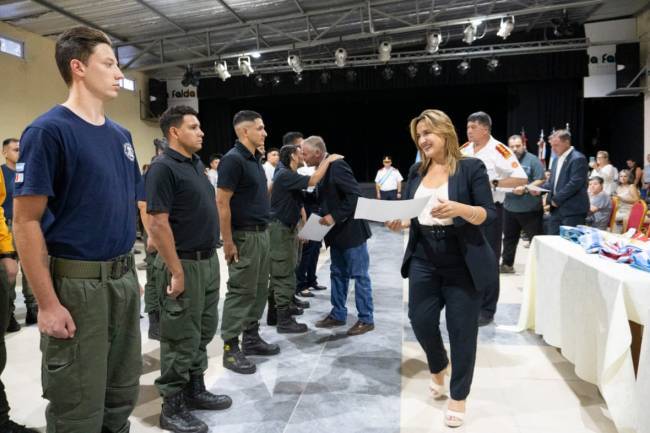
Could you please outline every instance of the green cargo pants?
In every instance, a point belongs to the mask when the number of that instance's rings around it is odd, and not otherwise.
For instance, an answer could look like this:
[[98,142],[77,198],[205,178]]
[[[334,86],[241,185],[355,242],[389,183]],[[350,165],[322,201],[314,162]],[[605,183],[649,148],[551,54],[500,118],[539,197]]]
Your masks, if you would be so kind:
[[139,379],[142,369],[140,326],[140,295],[133,257],[129,254],[119,265],[108,262],[90,262],[51,258],[51,272],[55,290],[60,302],[70,313],[77,328],[74,338],[62,339],[41,335],[43,397],[50,401],[46,409],[47,433],[125,433],[130,430],[128,418],[136,404],[139,390]]
[[239,336],[243,331],[251,328],[259,322],[265,308],[268,296],[269,266],[269,235],[268,230],[258,232],[250,231],[233,231],[233,240],[238,250],[239,256],[238,262],[233,262],[228,265],[229,279],[227,284],[228,290],[225,297],[221,331],[222,339],[226,341]]
[[[6,345],[4,337],[9,319],[9,297],[8,293],[10,285],[7,278],[5,268],[0,260],[0,378],[6,365],[7,357]],[[0,379],[0,426],[9,420],[9,406],[3,382]]]
[[269,227],[269,231],[270,243],[273,247],[270,252],[270,274],[269,289],[273,291],[277,308],[283,308],[288,307],[293,298],[296,288],[296,278],[295,271],[298,249],[297,230],[290,228],[278,221],[273,221]]
[[161,367],[161,375],[155,382],[162,397],[173,395],[182,390],[189,381],[191,375],[202,375],[208,367],[207,346],[213,338],[218,327],[218,309],[220,278],[219,261],[216,252],[211,258],[200,260],[181,260],[184,273],[185,291],[176,299],[166,295],[166,288],[170,282],[170,274],[160,254],[155,261],[157,289],[160,295]]

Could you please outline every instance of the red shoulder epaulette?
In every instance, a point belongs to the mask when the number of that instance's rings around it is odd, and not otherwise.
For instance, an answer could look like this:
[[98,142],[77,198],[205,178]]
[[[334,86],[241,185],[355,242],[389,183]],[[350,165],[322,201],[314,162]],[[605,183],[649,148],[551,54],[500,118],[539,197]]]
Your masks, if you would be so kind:
[[496,143],[498,144],[495,146],[497,151],[502,155],[504,159],[508,159],[511,155],[511,153],[509,149],[507,147],[500,143]]
[[463,149],[470,145],[471,141],[470,143],[469,141],[465,143],[459,148],[462,149]]

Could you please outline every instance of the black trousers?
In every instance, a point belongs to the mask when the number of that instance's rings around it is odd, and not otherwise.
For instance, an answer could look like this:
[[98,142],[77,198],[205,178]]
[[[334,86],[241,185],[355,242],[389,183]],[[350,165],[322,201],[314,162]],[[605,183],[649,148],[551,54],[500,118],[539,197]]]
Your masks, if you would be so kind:
[[[502,247],[503,225],[503,203],[495,203],[496,209],[496,219],[490,224],[481,226],[489,244],[493,250],[496,258],[497,268],[499,265]],[[498,278],[495,285],[484,290],[481,310],[481,314],[487,317],[493,317],[496,311],[500,292],[500,284]]]
[[561,225],[571,226],[575,227],[576,226],[585,224],[586,214],[582,215],[562,216],[558,215],[556,210],[556,212],[552,212],[550,217],[548,221],[548,235],[559,235],[559,229]]
[[[9,292],[10,286],[6,277],[6,273],[4,269],[0,269],[0,375],[2,374],[6,365],[7,357],[6,347],[4,338],[10,314],[10,309]],[[9,419],[9,407],[4,385],[0,379],[0,426],[4,425]]]
[[381,200],[397,200],[397,190],[393,190],[389,191],[380,191],[380,196]]
[[[469,394],[473,377],[476,355],[478,327],[478,320],[482,298],[481,293],[476,291],[467,267],[458,254],[436,251],[433,256],[435,262],[416,253],[410,260],[409,271],[409,299],[408,314],[415,334],[426,355],[431,373],[439,373],[450,363],[443,342],[439,326],[441,310],[445,308],[446,323],[449,337],[452,372],[450,386],[451,397],[455,400],[465,400]],[[441,241],[443,247],[445,242]]]
[[543,228],[542,224],[543,218],[543,210],[540,209],[532,212],[511,212],[504,209],[503,245],[502,263],[509,266],[513,265],[515,257],[517,245],[519,240],[522,229],[531,241],[535,235],[539,235],[543,233]]
[[296,293],[313,286],[317,285],[317,281],[316,270],[321,246],[321,242],[317,241],[310,241],[302,245],[302,254],[300,262],[296,268]]

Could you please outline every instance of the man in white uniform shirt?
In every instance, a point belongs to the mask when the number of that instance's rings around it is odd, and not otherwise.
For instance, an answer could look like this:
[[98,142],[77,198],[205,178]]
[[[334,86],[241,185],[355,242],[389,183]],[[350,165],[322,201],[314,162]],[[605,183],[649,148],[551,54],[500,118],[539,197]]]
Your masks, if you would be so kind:
[[377,173],[375,180],[376,191],[377,199],[386,200],[395,200],[401,198],[401,185],[403,178],[398,169],[392,166],[392,158],[389,156],[385,156],[383,160],[383,167]]
[[279,161],[279,150],[276,148],[271,148],[266,154],[266,161],[263,165],[267,180],[267,187],[270,187],[275,173],[276,167]]
[[[508,147],[501,143],[491,136],[491,130],[492,122],[490,116],[484,112],[476,112],[469,116],[467,122],[467,130],[468,142],[461,147],[462,155],[479,158],[485,164],[489,179],[493,187],[492,193],[497,212],[497,217],[492,223],[482,226],[485,235],[496,256],[498,266],[500,261],[503,231],[503,203],[505,199],[505,193],[496,188],[512,188],[526,185],[528,180],[527,175],[519,163],[517,158]],[[487,288],[484,292],[483,304],[479,318],[479,326],[485,326],[492,322],[497,306],[500,288],[497,281],[496,287]]]

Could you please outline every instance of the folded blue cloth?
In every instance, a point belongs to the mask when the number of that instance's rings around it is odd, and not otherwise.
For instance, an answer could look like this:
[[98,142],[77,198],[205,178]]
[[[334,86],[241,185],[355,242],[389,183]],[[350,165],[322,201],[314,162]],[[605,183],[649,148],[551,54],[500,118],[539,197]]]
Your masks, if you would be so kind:
[[650,272],[650,251],[642,251],[635,254],[631,256],[632,261],[630,265],[635,268],[648,272]]

